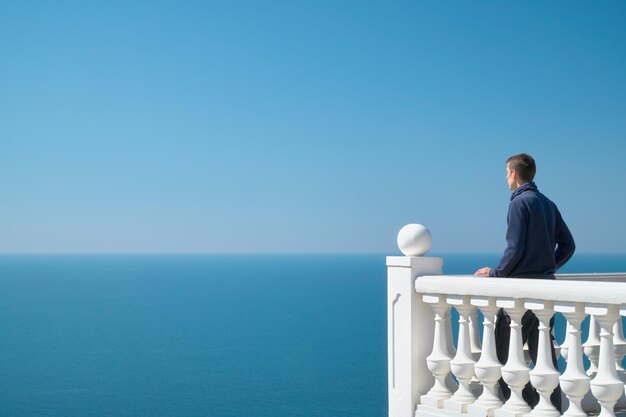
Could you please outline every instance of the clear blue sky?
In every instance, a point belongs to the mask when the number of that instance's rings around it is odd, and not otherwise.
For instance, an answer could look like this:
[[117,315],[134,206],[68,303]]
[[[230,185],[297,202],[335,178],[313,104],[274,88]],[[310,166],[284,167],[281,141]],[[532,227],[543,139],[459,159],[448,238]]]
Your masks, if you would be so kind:
[[503,250],[509,192],[505,180],[505,158],[520,151],[534,154],[538,164],[537,185],[557,203],[574,234],[581,252],[626,252],[626,2],[578,2],[267,1],[229,2],[123,1],[3,1],[0,10],[0,252],[396,252],[395,235],[402,225],[416,221],[432,229],[435,252],[495,252]]

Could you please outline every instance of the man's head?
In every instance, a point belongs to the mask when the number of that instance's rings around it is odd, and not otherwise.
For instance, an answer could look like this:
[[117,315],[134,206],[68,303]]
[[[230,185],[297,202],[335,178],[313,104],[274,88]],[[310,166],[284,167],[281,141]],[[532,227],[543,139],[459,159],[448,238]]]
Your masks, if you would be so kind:
[[507,175],[506,177],[510,190],[514,190],[526,183],[533,181],[536,173],[536,165],[534,159],[529,155],[524,153],[512,156],[506,160],[507,164]]

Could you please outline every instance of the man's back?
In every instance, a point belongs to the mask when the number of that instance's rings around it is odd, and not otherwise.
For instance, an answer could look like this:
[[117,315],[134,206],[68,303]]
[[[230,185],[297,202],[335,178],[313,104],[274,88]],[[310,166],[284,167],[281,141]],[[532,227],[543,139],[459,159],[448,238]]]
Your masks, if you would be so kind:
[[511,196],[507,220],[508,225],[507,234],[507,247],[498,267],[490,271],[490,276],[509,277],[551,278],[559,267],[563,265],[573,254],[575,247],[573,238],[556,205],[545,196],[539,192],[534,182],[529,182],[516,189]]

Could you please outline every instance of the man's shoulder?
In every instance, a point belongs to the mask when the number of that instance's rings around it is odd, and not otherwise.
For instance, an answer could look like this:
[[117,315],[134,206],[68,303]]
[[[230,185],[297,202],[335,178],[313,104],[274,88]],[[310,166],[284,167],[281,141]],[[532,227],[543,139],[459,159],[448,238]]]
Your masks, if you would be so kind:
[[543,194],[539,192],[537,192],[537,198],[539,199],[545,204],[556,208],[556,204],[553,201]]
[[556,207],[554,203],[544,195],[537,191],[528,191],[518,195],[510,201],[510,208],[513,210],[521,210],[525,212],[531,213],[545,210],[549,207]]
[[515,209],[525,211],[532,215],[532,213],[550,211],[548,212],[558,211],[556,204],[543,194],[538,191],[533,192],[525,192],[510,201],[510,207],[515,210]]
[[521,193],[512,198],[510,202],[511,205],[525,205],[533,201],[540,199],[539,195],[540,194],[536,191],[527,190],[527,191]]

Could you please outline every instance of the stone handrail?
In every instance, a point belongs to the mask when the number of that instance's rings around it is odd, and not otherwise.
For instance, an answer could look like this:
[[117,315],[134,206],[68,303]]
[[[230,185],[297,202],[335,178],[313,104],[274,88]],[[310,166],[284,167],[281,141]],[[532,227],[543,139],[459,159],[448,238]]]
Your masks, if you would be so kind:
[[591,282],[586,280],[578,281],[574,284],[565,280],[546,280],[515,278],[493,278],[477,277],[473,275],[463,275],[451,276],[442,275],[438,276],[422,276],[415,282],[415,290],[421,293],[436,293],[450,295],[464,295],[494,297],[503,297],[574,302],[612,304],[622,305],[626,310],[626,284],[622,282]]

